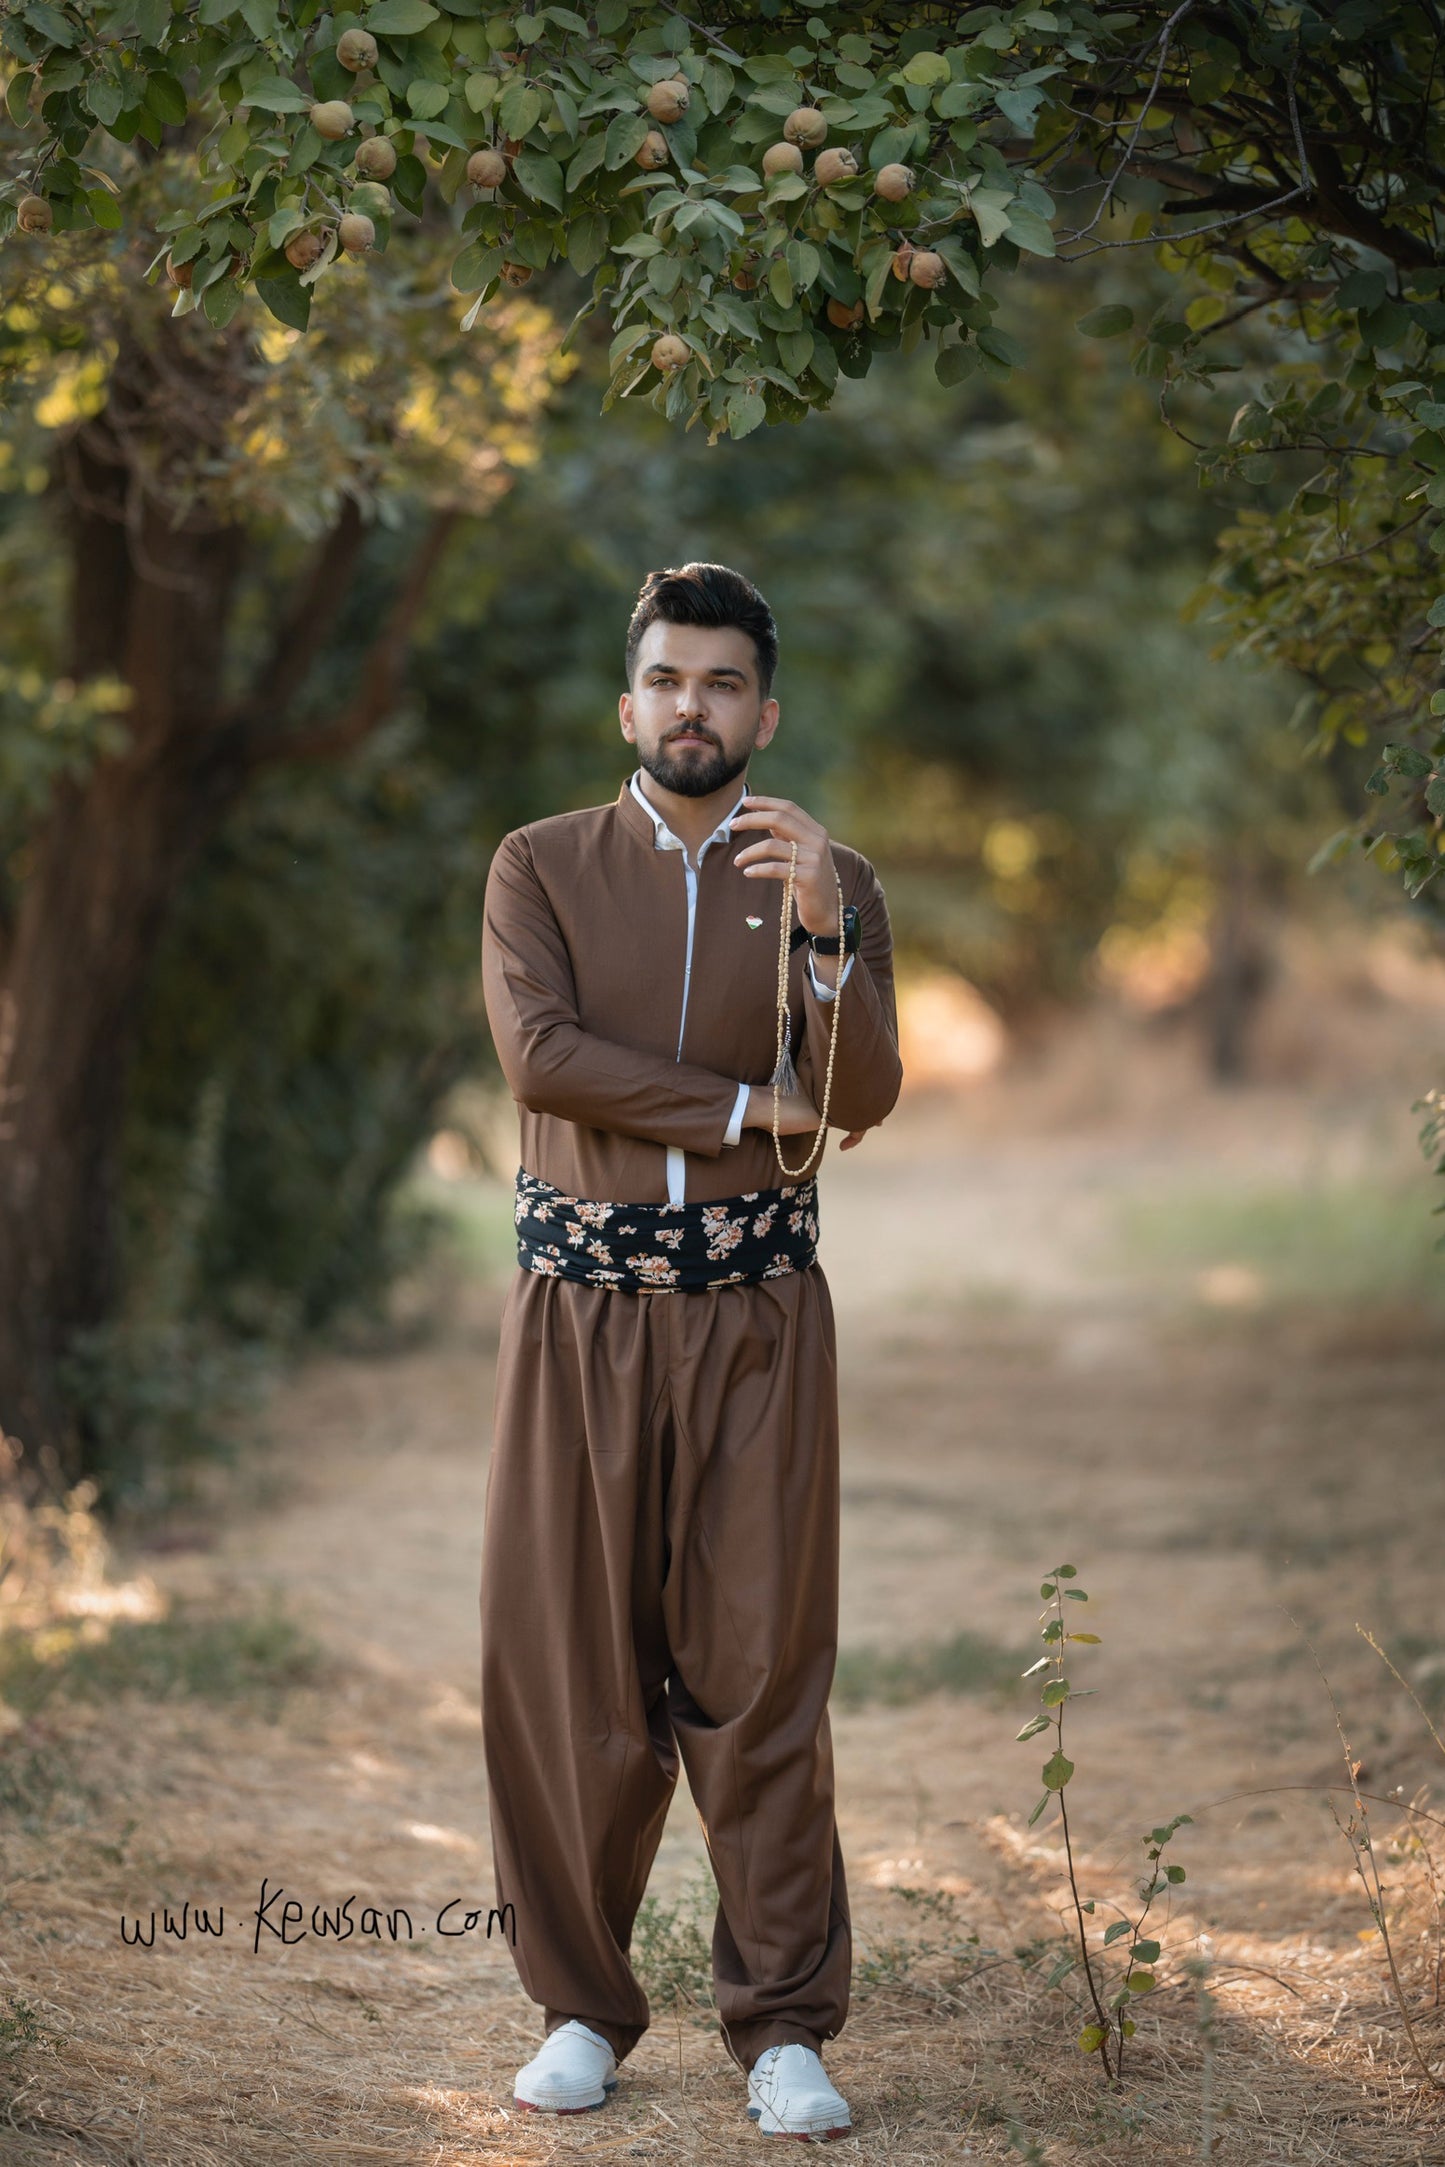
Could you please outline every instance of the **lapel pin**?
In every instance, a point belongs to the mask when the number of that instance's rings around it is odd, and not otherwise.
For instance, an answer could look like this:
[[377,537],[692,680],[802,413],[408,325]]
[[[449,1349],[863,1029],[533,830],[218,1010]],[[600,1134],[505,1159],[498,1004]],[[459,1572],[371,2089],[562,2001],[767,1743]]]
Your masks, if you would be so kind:
[[746,922],[750,928],[755,929],[759,928],[763,922],[762,918],[758,916],[747,915]]

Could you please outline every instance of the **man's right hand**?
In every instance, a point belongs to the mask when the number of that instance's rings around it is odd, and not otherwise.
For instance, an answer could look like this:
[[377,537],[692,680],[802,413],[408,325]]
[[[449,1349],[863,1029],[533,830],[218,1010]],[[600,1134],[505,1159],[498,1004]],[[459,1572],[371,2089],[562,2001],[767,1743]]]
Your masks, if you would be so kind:
[[[783,1135],[797,1135],[816,1131],[819,1123],[819,1113],[805,1092],[799,1091],[780,1095],[778,1111],[778,1134]],[[752,1085],[742,1126],[759,1128],[771,1134],[773,1129],[773,1091],[771,1085]]]

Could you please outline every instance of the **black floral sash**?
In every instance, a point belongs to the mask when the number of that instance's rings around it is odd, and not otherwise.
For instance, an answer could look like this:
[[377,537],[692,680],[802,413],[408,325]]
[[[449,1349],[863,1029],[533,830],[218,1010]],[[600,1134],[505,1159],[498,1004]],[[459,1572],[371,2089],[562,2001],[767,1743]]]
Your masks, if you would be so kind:
[[531,1271],[634,1292],[647,1290],[696,1291],[727,1284],[773,1278],[811,1266],[817,1254],[816,1179],[710,1202],[632,1204],[572,1198],[518,1167],[514,1213],[520,1265]]

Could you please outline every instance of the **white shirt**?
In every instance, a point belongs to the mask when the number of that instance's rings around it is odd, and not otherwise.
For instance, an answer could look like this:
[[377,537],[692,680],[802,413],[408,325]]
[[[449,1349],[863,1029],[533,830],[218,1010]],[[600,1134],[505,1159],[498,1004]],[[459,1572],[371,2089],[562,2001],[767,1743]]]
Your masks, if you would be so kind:
[[[676,849],[683,852],[688,907],[685,969],[677,1057],[680,1061],[690,988],[697,889],[697,870],[686,848],[642,789],[640,767],[629,778],[631,790],[654,822],[654,846],[659,849]],[[685,1157],[680,1147],[668,1146],[666,1153],[669,1204],[685,1203]],[[741,1083],[723,1141],[725,1148],[739,1143],[751,1085]],[[698,849],[698,867],[707,849],[715,842],[729,842],[732,822],[748,792],[745,785],[732,807]],[[809,979],[817,998],[826,1001],[834,998],[836,989],[819,981],[810,949],[806,960]],[[838,979],[838,989],[844,983],[854,960],[851,954],[843,960]]]

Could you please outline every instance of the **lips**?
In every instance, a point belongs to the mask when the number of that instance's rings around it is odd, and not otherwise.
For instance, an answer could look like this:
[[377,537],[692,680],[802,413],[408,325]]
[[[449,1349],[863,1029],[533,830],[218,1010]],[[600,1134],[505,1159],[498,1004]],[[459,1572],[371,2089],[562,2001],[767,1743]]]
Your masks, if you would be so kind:
[[709,745],[713,742],[708,738],[692,733],[686,733],[674,737],[668,741],[672,744],[694,744]]

